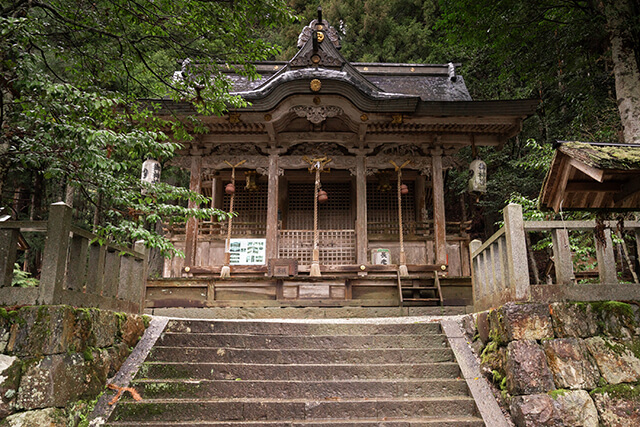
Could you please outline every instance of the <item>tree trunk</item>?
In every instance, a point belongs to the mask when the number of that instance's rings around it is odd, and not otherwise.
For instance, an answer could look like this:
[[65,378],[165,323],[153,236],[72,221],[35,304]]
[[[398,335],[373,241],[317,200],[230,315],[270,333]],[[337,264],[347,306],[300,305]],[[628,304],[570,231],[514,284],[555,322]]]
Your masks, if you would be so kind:
[[634,17],[632,0],[610,0],[606,2],[605,11],[607,22],[607,28],[610,38],[615,81],[616,95],[619,112],[624,130],[624,142],[629,143],[635,143],[640,144],[640,72],[635,51],[638,47],[634,45],[633,37],[630,28],[630,20]]

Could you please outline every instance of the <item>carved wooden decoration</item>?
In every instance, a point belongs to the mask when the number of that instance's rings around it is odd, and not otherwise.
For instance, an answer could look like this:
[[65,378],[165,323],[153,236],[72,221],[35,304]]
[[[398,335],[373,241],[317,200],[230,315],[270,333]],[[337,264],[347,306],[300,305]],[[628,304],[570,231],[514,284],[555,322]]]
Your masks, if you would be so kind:
[[310,122],[314,124],[319,124],[326,120],[329,117],[335,117],[342,114],[343,110],[339,107],[333,106],[296,106],[291,108],[291,111],[295,113],[299,117],[304,117]]

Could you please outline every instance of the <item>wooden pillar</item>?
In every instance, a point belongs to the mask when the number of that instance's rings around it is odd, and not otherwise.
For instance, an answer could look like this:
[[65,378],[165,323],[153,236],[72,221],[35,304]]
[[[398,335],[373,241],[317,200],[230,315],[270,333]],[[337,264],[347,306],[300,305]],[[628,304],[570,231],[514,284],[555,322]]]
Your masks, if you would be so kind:
[[556,284],[561,285],[565,285],[572,284],[574,279],[573,267],[573,263],[569,241],[568,230],[561,228],[559,229],[553,229],[551,233],[553,249],[556,278]]
[[426,177],[423,175],[418,175],[415,181],[415,210],[416,216],[415,220],[421,223],[427,221],[425,209],[426,205]]
[[432,151],[432,184],[433,206],[434,236],[435,264],[445,264],[447,260],[446,253],[446,222],[445,213],[444,190],[444,184],[442,162],[442,148],[437,148]]
[[367,236],[367,193],[366,170],[366,157],[363,155],[356,155],[356,222],[355,226],[356,230],[356,262],[360,265],[367,264],[368,234]]
[[604,231],[604,238],[605,246],[596,240],[595,244],[596,248],[596,253],[598,265],[600,284],[617,284],[618,282],[617,278],[616,265],[612,239],[611,236],[611,229],[607,228]]
[[277,258],[278,252],[278,210],[279,176],[279,157],[276,153],[269,156],[268,181],[267,219],[266,230],[266,256],[267,260]]
[[[194,266],[196,262],[196,255],[198,231],[198,220],[195,218],[189,218],[186,225],[185,259],[184,264],[186,266]],[[191,156],[190,186],[190,190],[194,192],[201,193],[201,181],[202,157],[198,155]],[[191,210],[198,207],[197,202],[189,200],[188,206]]]

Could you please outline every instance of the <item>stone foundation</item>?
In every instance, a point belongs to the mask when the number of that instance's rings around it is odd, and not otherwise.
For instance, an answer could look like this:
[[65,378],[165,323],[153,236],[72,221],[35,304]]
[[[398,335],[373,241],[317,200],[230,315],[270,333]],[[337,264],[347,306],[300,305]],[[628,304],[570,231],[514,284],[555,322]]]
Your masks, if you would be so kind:
[[502,390],[502,397],[516,426],[640,426],[640,307],[635,303],[609,302],[592,303],[509,303],[499,308],[468,316],[464,323],[473,349],[479,355],[484,373]]
[[0,307],[0,420],[5,419],[0,425],[34,425],[32,418],[39,419],[46,416],[51,425],[66,425],[64,412],[56,410],[79,400],[92,400],[104,389],[108,378],[115,375],[145,330],[145,323],[142,316],[91,309],[78,309],[67,306],[32,306],[10,311]]

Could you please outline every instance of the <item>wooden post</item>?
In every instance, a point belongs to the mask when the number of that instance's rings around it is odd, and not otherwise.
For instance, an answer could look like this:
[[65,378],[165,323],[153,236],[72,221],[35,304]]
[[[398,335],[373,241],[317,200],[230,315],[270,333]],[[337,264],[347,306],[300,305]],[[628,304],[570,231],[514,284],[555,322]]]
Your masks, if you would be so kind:
[[359,265],[363,265],[367,264],[368,235],[367,234],[367,201],[366,162],[366,157],[363,155],[356,155],[356,222],[355,226],[356,230],[356,261]]
[[18,229],[0,229],[0,287],[7,287],[11,286],[13,275],[13,271],[17,256],[17,250],[19,231]]
[[504,216],[507,259],[508,283],[508,287],[514,290],[515,300],[525,300],[529,298],[530,294],[530,287],[524,226],[522,211],[522,207],[517,204],[511,203],[505,207],[503,212]]
[[279,179],[279,157],[276,153],[269,156],[268,181],[267,219],[266,230],[266,262],[271,259],[277,258],[278,252],[278,213]]
[[444,190],[444,185],[442,163],[442,148],[437,148],[432,151],[432,184],[433,204],[434,238],[435,264],[446,264],[447,260],[446,253],[446,222],[445,213]]
[[572,284],[574,279],[573,268],[573,264],[569,241],[568,230],[564,229],[553,229],[551,234],[552,236],[552,240],[554,259],[554,263],[556,275],[556,284]]
[[[194,266],[196,262],[196,255],[198,231],[198,220],[192,217],[188,219],[186,226],[185,257],[184,264],[186,266]],[[195,155],[191,157],[190,191],[201,193],[201,181],[202,157],[199,155]],[[195,201],[189,200],[188,207],[192,209],[198,207],[198,205]]]
[[68,254],[69,238],[72,214],[72,209],[63,202],[58,202],[51,205],[49,214],[49,218],[47,228],[47,236],[43,253],[43,261],[41,275],[40,286],[39,303],[44,304],[52,304],[57,303],[64,288],[64,282],[66,270],[66,263]]
[[595,244],[596,248],[596,253],[598,265],[600,284],[617,284],[618,282],[617,278],[616,265],[610,228],[607,228],[603,231],[606,248],[596,240]]
[[479,239],[475,239],[470,242],[469,247],[470,264],[472,283],[472,293],[474,300],[475,305],[475,300],[479,299],[481,295],[478,281],[479,279],[479,258],[474,259],[474,253],[481,247],[482,243]]

